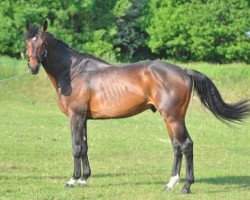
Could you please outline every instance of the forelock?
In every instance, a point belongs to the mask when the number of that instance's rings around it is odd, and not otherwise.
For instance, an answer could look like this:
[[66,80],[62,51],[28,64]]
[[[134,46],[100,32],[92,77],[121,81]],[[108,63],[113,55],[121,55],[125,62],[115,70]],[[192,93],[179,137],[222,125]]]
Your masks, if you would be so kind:
[[29,27],[29,31],[28,29],[25,36],[26,40],[28,40],[34,37],[38,34],[39,30],[40,29],[36,26],[34,25],[31,25],[30,29]]

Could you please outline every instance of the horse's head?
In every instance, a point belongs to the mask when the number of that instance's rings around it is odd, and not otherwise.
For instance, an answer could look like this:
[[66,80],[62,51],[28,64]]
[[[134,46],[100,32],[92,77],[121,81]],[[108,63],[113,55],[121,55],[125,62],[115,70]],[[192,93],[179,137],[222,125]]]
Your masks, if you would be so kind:
[[47,29],[48,25],[47,19],[43,25],[43,26],[39,28],[26,22],[26,42],[25,40],[26,46],[26,53],[28,57],[28,66],[32,74],[36,74],[39,72],[39,68],[42,62],[43,62],[47,55],[47,44],[45,40],[45,33]]

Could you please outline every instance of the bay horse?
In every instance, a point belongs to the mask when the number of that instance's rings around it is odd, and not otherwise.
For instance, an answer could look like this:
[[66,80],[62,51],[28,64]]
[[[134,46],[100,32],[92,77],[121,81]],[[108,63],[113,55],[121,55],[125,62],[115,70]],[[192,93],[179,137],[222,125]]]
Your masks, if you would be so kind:
[[[158,111],[164,119],[172,144],[174,153],[174,158],[171,176],[170,180],[164,190],[170,190],[180,180],[180,174],[182,158],[184,153],[186,164],[186,176],[184,185],[181,192],[185,194],[190,192],[190,187],[194,180],[193,157],[193,142],[189,134],[185,125],[185,116],[189,103],[193,88],[197,93],[203,105],[207,108],[219,119],[223,121],[241,121],[250,114],[249,100],[244,100],[231,104],[225,103],[213,82],[205,75],[197,71],[180,67],[163,61],[148,61],[135,63],[123,66],[112,65],[100,59],[88,54],[83,54],[76,51],[71,48],[62,41],[56,38],[51,34],[47,32],[48,23],[46,20],[41,27],[26,23],[26,53],[28,57],[28,66],[32,74],[38,74],[40,65],[43,66],[58,95],[58,104],[62,112],[69,117],[72,139],[72,144],[74,163],[74,169],[72,178],[67,182],[66,187],[70,188],[77,184],[83,186],[87,184],[87,180],[91,174],[88,156],[87,133],[87,120],[118,118],[122,118],[129,117],[150,109],[154,112]],[[83,171],[81,171],[81,165],[83,165]]]

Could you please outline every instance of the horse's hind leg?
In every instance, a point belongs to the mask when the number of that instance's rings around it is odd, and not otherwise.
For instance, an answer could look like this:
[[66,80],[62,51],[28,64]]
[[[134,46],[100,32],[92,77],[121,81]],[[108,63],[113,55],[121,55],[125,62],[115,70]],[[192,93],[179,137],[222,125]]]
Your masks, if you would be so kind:
[[194,183],[194,179],[193,158],[193,143],[189,135],[185,126],[184,120],[174,120],[167,118],[166,117],[166,121],[171,140],[172,140],[174,151],[175,156],[174,161],[172,173],[172,177],[169,183],[166,187],[167,189],[172,188],[174,184],[178,181],[181,165],[182,151],[186,159],[186,178],[185,183],[182,189],[182,193],[189,193],[191,184]]
[[[182,161],[183,151],[182,153],[181,147],[178,141],[172,138],[171,139],[174,154],[174,158],[173,165],[172,169],[171,178],[168,184],[166,185],[165,190],[170,190],[175,184],[179,182],[180,176],[181,167]],[[169,132],[171,131],[170,128],[167,127]],[[170,135],[172,135],[171,133]]]

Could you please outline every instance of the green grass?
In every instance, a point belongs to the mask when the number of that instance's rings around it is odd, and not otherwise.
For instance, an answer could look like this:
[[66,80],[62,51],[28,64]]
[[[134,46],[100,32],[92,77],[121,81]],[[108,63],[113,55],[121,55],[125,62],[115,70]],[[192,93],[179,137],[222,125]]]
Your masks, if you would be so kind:
[[[160,115],[148,111],[131,118],[116,120],[106,120],[92,121],[88,122],[89,146],[89,154],[92,173],[88,186],[84,188],[76,187],[72,189],[65,189],[64,186],[71,176],[72,172],[71,140],[68,125],[68,119],[60,111],[57,106],[55,92],[43,70],[36,76],[27,74],[15,80],[0,83],[0,199],[110,199],[125,199],[210,199],[247,199],[250,195],[250,156],[250,129],[249,120],[243,126],[235,125],[234,129],[229,128],[213,117],[208,111],[201,107],[198,99],[194,95],[187,114],[186,124],[194,142],[194,159],[196,182],[191,188],[192,194],[185,197],[180,194],[183,180],[170,192],[162,192],[163,187],[169,180],[171,171],[173,154],[171,145],[166,132],[164,123]],[[185,65],[206,73],[216,84],[227,101],[235,101],[243,97],[250,98],[250,66],[242,64],[225,65],[216,67],[205,63],[197,63]],[[0,58],[0,79],[5,78],[25,71],[27,63],[23,61],[11,60],[7,58]],[[183,167],[182,174],[183,179],[185,171]]]

